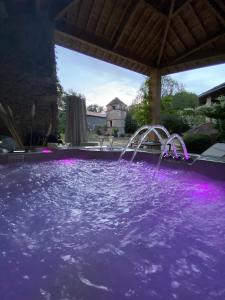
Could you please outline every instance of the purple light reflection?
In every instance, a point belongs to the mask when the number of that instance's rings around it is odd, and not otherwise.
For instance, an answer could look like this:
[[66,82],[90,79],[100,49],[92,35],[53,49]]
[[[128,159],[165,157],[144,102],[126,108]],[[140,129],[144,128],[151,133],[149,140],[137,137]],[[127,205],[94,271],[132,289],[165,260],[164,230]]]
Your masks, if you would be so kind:
[[222,192],[218,186],[217,185],[210,182],[204,181],[196,181],[198,182],[194,182],[190,183],[190,189],[188,193],[190,195],[191,193],[191,198],[194,200],[206,202],[212,202],[222,200]]
[[45,148],[47,149],[42,149],[42,151],[41,152],[46,154],[53,153],[53,151],[49,149]]
[[69,165],[71,165],[77,162],[79,160],[75,159],[71,159],[73,158],[69,159],[62,159],[57,161],[58,164]]

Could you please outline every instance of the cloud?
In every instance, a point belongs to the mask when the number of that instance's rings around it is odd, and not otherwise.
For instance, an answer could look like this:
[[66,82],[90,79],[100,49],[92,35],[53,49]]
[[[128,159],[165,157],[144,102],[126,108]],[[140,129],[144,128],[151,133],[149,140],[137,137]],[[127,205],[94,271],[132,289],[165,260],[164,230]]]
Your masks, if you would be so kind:
[[[72,89],[79,93],[83,94],[87,100],[87,105],[92,104],[97,104],[104,106],[114,98],[117,97],[129,105],[136,96],[139,89],[146,77],[140,74],[128,70],[90,57],[61,47],[56,47],[58,60],[58,76],[65,90]],[[174,74],[171,74],[172,77],[185,85],[186,90],[199,94],[223,82],[225,77],[225,64],[215,66],[187,71]]]
[[112,80],[108,82],[106,82],[103,84],[87,90],[86,91],[85,95],[87,100],[87,104],[90,104],[97,103],[100,105],[104,106],[114,98],[117,97],[121,99],[122,101],[128,105],[132,103],[132,101],[136,96],[137,92],[140,87],[140,85],[139,84],[133,85],[129,81],[122,81]]
[[183,83],[184,83],[186,90],[199,94],[211,88],[224,82],[225,78],[225,64],[220,64],[222,65],[219,65],[192,70],[178,73],[170,75],[173,77],[173,78]]

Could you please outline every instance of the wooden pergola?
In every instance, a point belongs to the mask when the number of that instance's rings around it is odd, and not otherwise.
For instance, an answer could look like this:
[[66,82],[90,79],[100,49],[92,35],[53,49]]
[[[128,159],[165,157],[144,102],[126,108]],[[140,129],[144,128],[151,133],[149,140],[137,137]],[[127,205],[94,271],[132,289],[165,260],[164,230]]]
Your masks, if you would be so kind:
[[16,124],[23,136],[29,135],[27,127],[29,112],[32,103],[36,103],[40,116],[36,121],[36,128],[43,133],[50,118],[56,125],[57,107],[56,81],[54,43],[93,57],[151,77],[150,89],[152,102],[153,122],[160,123],[161,76],[167,74],[221,63],[225,63],[225,0],[0,0],[0,94],[4,106],[11,105],[17,116]]
[[151,88],[154,105],[153,114],[155,123],[159,122],[160,92],[160,76],[167,74],[225,62],[225,2],[220,0],[99,0],[72,0],[67,2],[63,8],[55,17],[55,40],[57,44],[108,62],[152,77]]

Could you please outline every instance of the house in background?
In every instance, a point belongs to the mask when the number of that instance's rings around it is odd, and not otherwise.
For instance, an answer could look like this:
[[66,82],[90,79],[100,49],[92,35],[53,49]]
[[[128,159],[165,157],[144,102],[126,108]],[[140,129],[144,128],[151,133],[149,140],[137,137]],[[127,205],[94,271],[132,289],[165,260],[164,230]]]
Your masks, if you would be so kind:
[[[218,97],[225,96],[225,82],[221,84],[217,86],[216,86],[209,90],[203,93],[198,96],[199,98],[199,104],[202,105],[208,106],[208,107],[212,105],[217,102],[218,102]],[[205,120],[208,123],[216,123],[216,120],[206,117]]]
[[112,101],[107,104],[106,108],[107,108],[106,112],[107,126],[107,133],[109,134],[113,134],[114,132],[114,130],[118,130],[118,135],[120,135],[125,133],[125,120],[127,112],[127,105],[124,103],[118,98],[114,98]]
[[221,84],[199,95],[199,101],[200,105],[203,105],[210,106],[217,101],[217,98],[221,96],[225,96],[225,82]]
[[88,128],[89,131],[93,131],[97,128],[106,126],[106,113],[102,112],[100,113],[88,111],[87,110],[86,117]]

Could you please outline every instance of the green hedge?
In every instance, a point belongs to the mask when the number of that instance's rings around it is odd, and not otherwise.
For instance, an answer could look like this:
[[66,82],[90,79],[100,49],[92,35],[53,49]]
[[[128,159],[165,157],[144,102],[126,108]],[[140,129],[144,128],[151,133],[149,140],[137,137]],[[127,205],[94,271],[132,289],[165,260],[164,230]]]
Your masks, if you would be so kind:
[[176,115],[170,114],[162,114],[161,119],[161,121],[162,125],[166,127],[171,134],[174,133],[176,133],[181,134],[190,129],[189,125],[187,124],[185,120],[184,120],[180,117]]
[[209,148],[213,143],[211,140],[210,136],[205,134],[186,134],[184,137],[184,141],[187,147],[188,152],[200,154]]

